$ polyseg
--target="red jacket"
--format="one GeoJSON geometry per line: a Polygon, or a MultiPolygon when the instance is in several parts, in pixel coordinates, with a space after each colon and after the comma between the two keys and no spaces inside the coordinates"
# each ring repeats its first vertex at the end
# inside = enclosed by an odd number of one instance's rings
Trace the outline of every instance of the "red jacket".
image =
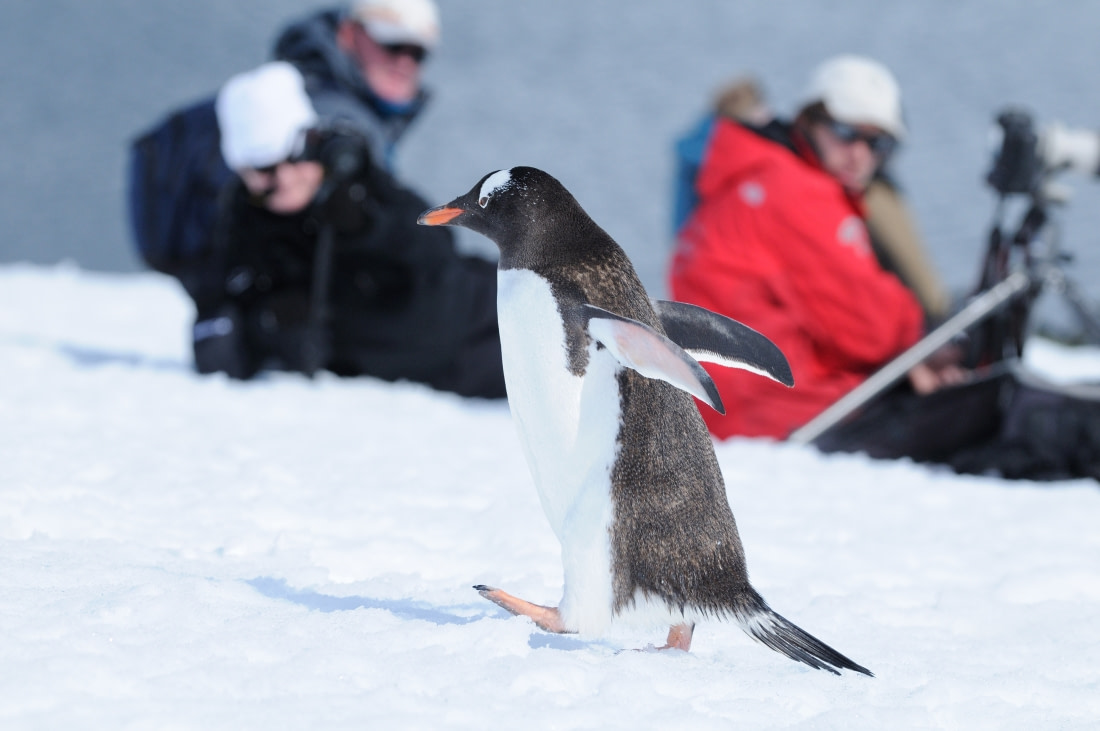
{"type": "Polygon", "coordinates": [[[681,230],[671,267],[670,286],[673,299],[697,304],[740,321],[770,337],[789,359],[796,385],[791,389],[750,372],[706,365],[721,394],[727,411],[723,417],[704,405],[701,410],[713,435],[722,438],[738,435],[785,438],[868,377],[876,369],[917,341],[922,334],[923,316],[917,300],[897,278],[881,269],[871,250],[860,201],[850,199],[836,181],[815,164],[735,123],[718,121],[696,183],[701,202],[681,230]]]}

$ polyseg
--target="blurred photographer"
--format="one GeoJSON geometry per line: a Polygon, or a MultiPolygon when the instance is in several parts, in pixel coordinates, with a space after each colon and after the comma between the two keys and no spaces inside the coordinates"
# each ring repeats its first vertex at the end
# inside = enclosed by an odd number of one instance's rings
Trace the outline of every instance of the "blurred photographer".
{"type": "MultiPolygon", "coordinates": [[[[753,382],[751,374],[732,370],[710,371],[728,409],[725,414],[702,412],[712,434],[721,439],[737,436],[788,437],[922,337],[926,318],[914,293],[878,262],[866,224],[865,192],[906,136],[899,85],[889,69],[871,58],[846,54],[826,59],[814,69],[792,120],[772,116],[763,127],[723,115],[713,122],[693,189],[699,200],[681,227],[668,275],[672,298],[705,307],[738,320],[768,336],[787,355],[798,387],[753,382]]],[[[950,362],[916,365],[912,378],[914,388],[931,391],[961,378],[950,362]]]]}
{"type": "Polygon", "coordinates": [[[423,68],[440,41],[441,27],[439,10],[434,0],[356,0],[345,6],[315,11],[291,23],[281,31],[273,46],[272,59],[292,62],[303,75],[315,109],[326,119],[340,119],[355,127],[367,138],[377,166],[393,171],[397,145],[409,127],[422,113],[431,96],[423,83],[423,68]]]}
{"type": "Polygon", "coordinates": [[[216,105],[223,157],[239,178],[223,193],[212,261],[225,286],[195,299],[198,313],[194,329],[195,364],[200,373],[221,372],[245,380],[268,368],[312,373],[324,368],[340,375],[369,375],[389,380],[408,379],[462,395],[495,398],[505,396],[495,307],[497,270],[491,261],[458,255],[446,230],[416,226],[416,215],[429,204],[399,184],[372,159],[369,145],[358,132],[320,121],[306,93],[301,74],[288,62],[273,62],[229,79],[218,94],[216,105]]]}
{"type": "MultiPolygon", "coordinates": [[[[930,325],[941,323],[950,313],[951,297],[935,269],[904,195],[889,169],[889,160],[877,168],[861,195],[871,247],[881,267],[894,274],[916,295],[930,325]]],[[[752,76],[737,76],[721,87],[708,110],[689,131],[677,139],[675,149],[677,166],[673,222],[674,234],[678,232],[700,201],[695,185],[718,119],[727,119],[781,141],[789,136],[766,100],[761,84],[752,76]]]]}

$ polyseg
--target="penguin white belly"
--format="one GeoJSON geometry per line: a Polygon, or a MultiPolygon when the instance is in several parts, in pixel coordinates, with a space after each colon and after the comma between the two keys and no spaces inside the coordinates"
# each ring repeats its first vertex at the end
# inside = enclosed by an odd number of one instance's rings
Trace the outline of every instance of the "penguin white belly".
{"type": "Polygon", "coordinates": [[[616,374],[620,366],[607,352],[589,345],[589,360],[583,376],[574,375],[569,368],[567,343],[563,320],[549,282],[528,269],[500,270],[498,274],[498,314],[503,361],[509,404],[544,512],[562,547],[564,593],[558,609],[568,629],[584,633],[602,633],[610,623],[613,598],[609,530],[613,516],[610,475],[617,455],[620,424],[620,402],[616,374]]]}

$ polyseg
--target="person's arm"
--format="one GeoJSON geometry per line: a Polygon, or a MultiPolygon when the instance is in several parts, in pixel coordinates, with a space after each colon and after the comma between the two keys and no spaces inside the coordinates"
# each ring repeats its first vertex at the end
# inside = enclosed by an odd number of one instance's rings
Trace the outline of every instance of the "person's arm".
{"type": "Polygon", "coordinates": [[[233,290],[235,285],[229,273],[238,257],[235,244],[240,233],[237,229],[237,211],[244,194],[238,179],[222,196],[219,218],[214,234],[212,253],[205,262],[204,280],[211,282],[195,300],[197,314],[192,332],[195,371],[204,374],[224,372],[232,378],[251,379],[259,369],[256,359],[247,346],[243,313],[233,290]]]}
{"type": "Polygon", "coordinates": [[[875,179],[864,196],[868,214],[867,227],[872,236],[872,243],[884,269],[895,272],[906,286],[917,296],[930,322],[937,323],[946,318],[951,304],[951,298],[932,264],[915,222],[902,195],[890,182],[875,179]]]}

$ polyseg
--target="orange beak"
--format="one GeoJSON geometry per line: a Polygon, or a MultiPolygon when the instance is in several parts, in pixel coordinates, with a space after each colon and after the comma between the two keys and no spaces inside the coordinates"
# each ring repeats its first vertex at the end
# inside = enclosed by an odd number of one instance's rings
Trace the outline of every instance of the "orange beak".
{"type": "Polygon", "coordinates": [[[418,224],[432,226],[445,225],[463,213],[462,209],[455,207],[442,206],[425,212],[418,219],[418,224]]]}

